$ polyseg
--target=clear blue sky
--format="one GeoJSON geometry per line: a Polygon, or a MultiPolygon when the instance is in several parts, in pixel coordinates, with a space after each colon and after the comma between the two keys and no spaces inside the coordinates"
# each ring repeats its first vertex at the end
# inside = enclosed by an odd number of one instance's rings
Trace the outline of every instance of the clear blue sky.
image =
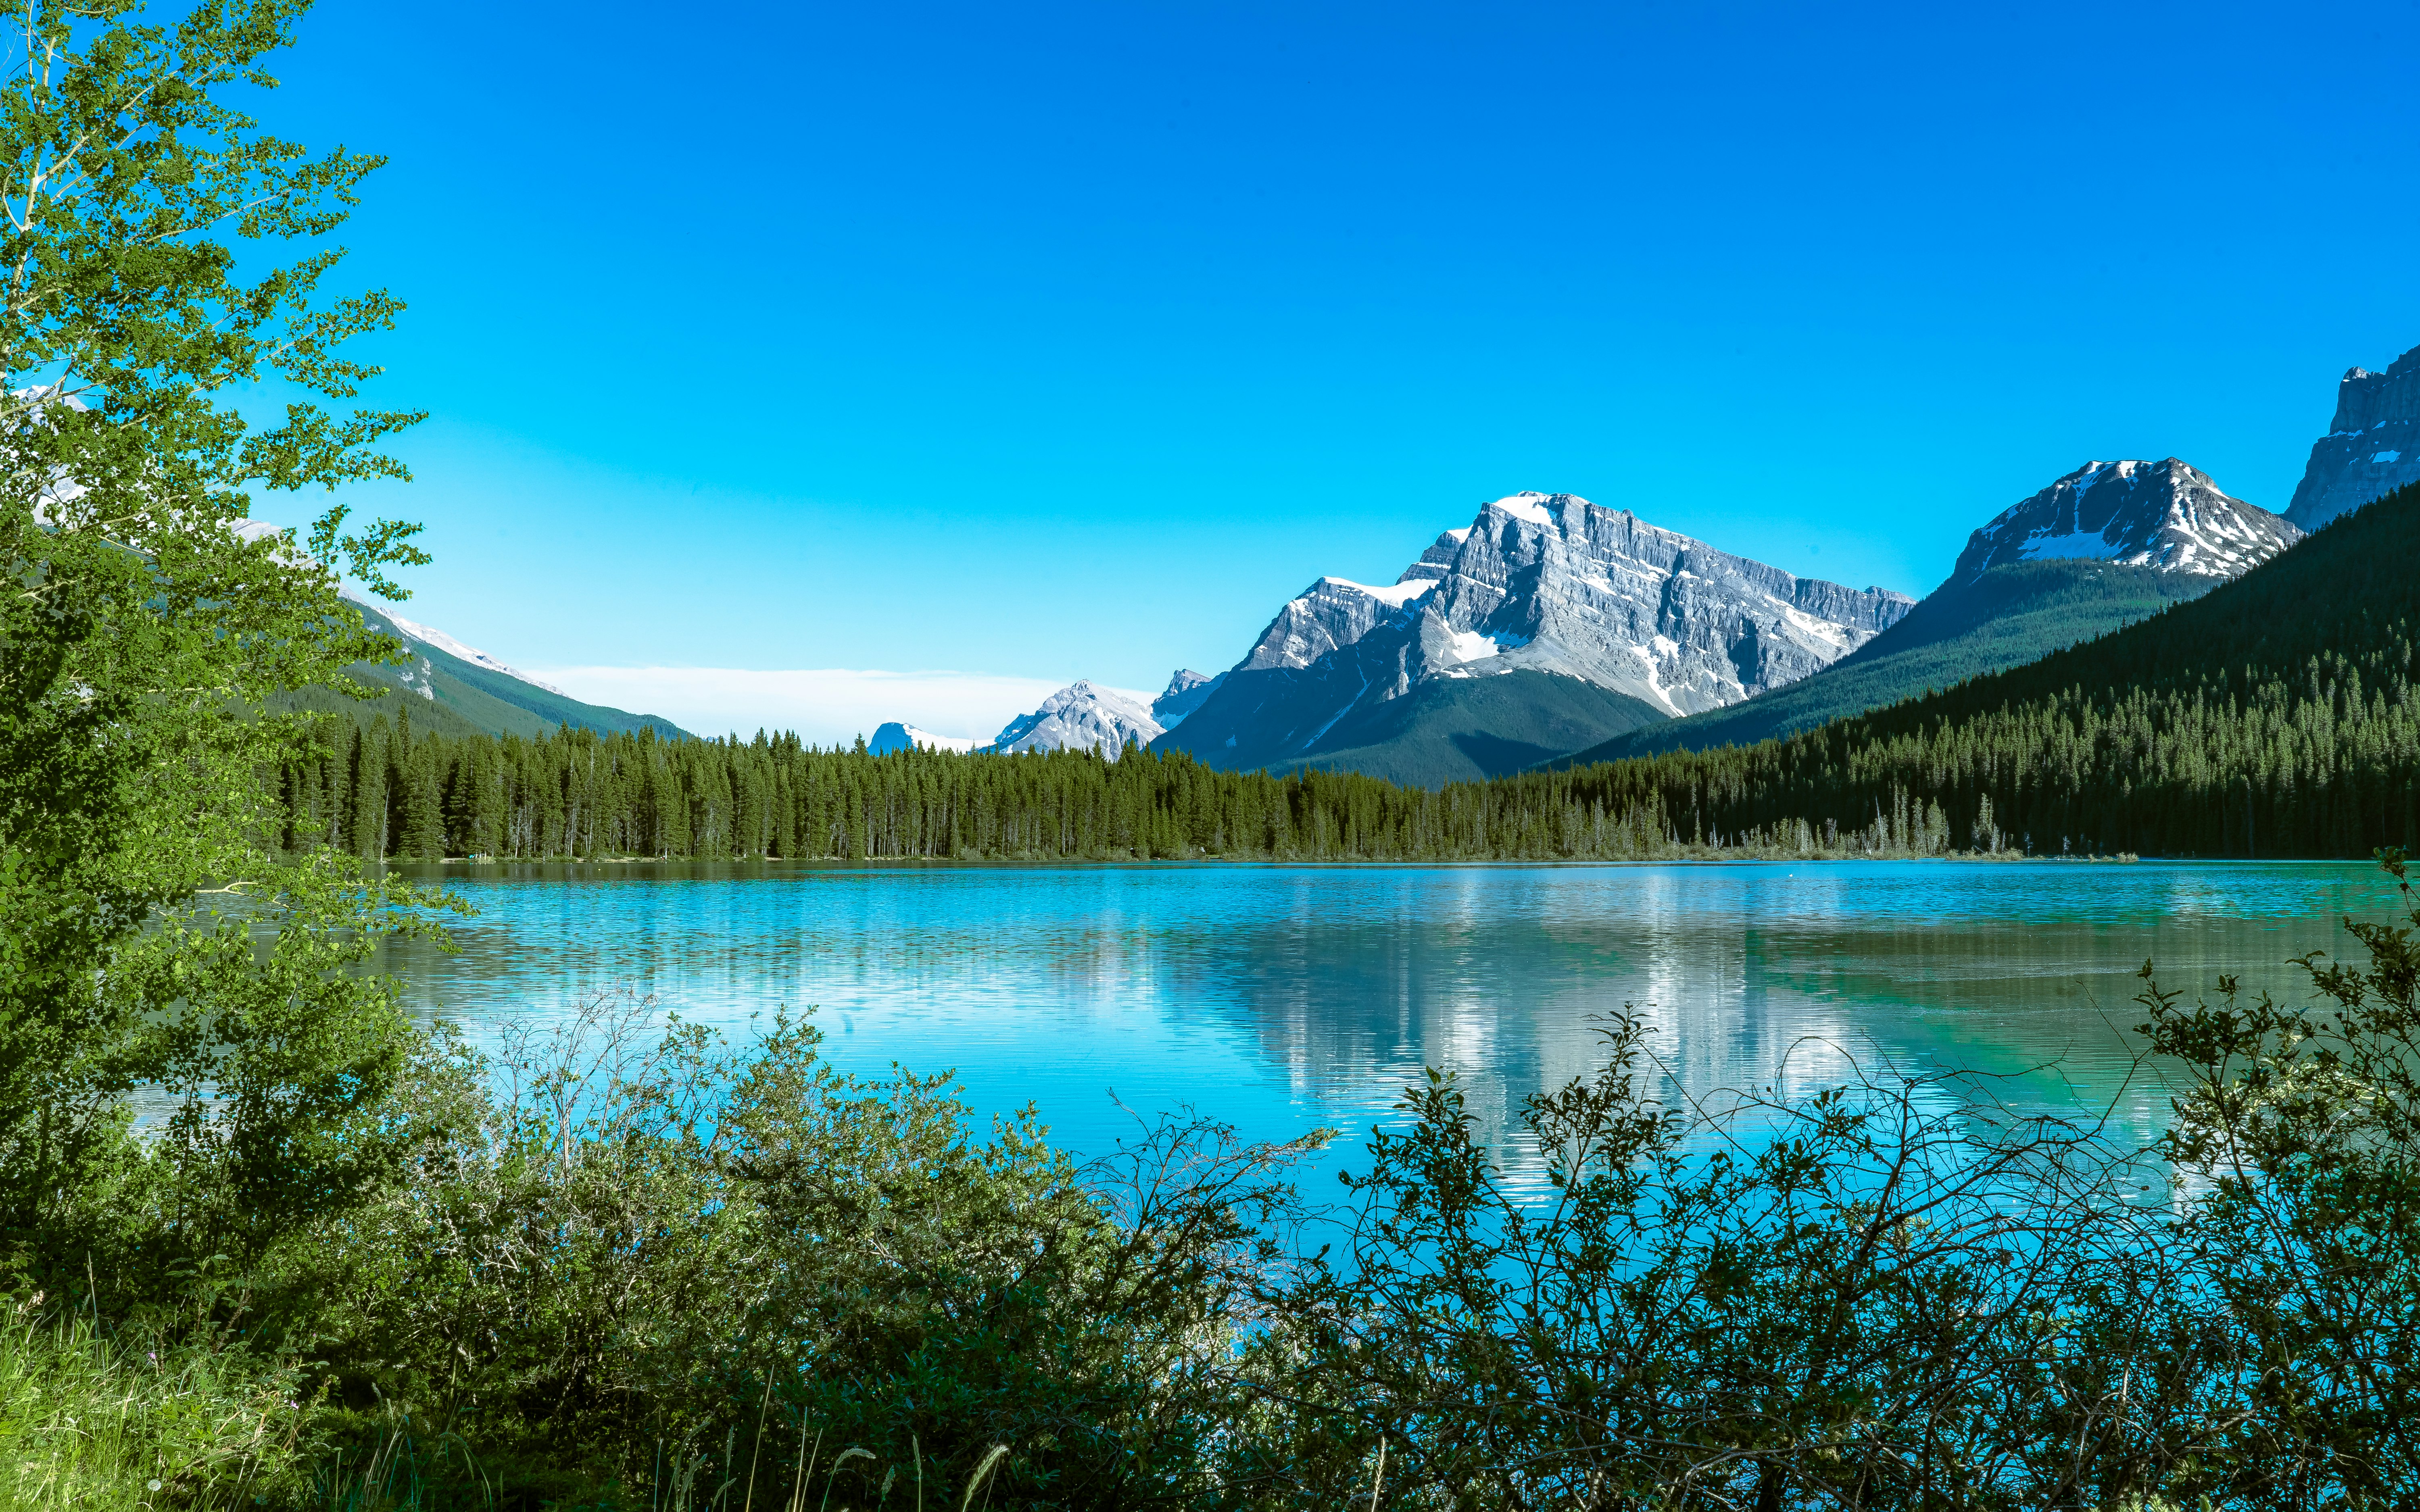
{"type": "Polygon", "coordinates": [[[924,5],[645,8],[322,0],[263,115],[301,139],[389,153],[349,236],[353,273],[411,301],[378,397],[434,411],[405,447],[420,480],[357,501],[425,520],[436,557],[406,611],[523,666],[912,670],[1156,687],[1175,666],[1227,666],[1282,601],[1323,572],[1382,581],[1482,500],[1521,488],[1566,489],[1796,572],[1921,593],[1939,581],[1970,529],[2088,457],[2181,455],[2250,501],[2282,509],[2348,364],[2378,366],[2420,342],[2419,5],[2028,7],[924,5]]]}

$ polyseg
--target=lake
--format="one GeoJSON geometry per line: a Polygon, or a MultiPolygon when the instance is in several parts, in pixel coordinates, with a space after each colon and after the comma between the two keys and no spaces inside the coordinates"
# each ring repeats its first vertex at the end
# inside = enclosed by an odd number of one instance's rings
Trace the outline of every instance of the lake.
{"type": "Polygon", "coordinates": [[[2367,863],[1937,862],[1630,865],[1304,866],[1255,865],[830,867],[767,864],[452,865],[404,869],[454,888],[481,911],[454,929],[458,956],[408,945],[389,951],[415,1014],[451,1018],[479,1039],[520,1016],[560,1014],[587,993],[627,981],[682,1015],[744,1036],[752,1014],[814,1007],[833,1060],[855,1072],[956,1070],[978,1110],[1034,1103],[1063,1146],[1097,1154],[1135,1127],[1127,1113],[1189,1105],[1266,1138],[1329,1125],[1360,1134],[1431,1064],[1464,1072],[1483,1123],[1500,1132],[1522,1097],[1590,1068],[1600,1017],[1633,1003],[1656,1023],[1658,1056],[1691,1090],[1777,1083],[1801,1090],[1838,1080],[1848,1062],[2005,1072],[2020,1102],[2051,1109],[2107,1104],[2137,1137],[2157,1130],[2169,1095],[2155,1076],[2131,1075],[2136,968],[2152,957],[2164,985],[2204,990],[2223,972],[2286,993],[2305,980],[2289,959],[2339,944],[2338,915],[2385,916],[2393,890],[2367,863]]]}

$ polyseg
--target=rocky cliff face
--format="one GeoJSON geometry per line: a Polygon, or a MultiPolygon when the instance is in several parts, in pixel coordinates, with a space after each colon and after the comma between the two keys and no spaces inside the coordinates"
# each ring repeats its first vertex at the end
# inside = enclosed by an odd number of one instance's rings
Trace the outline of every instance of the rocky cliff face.
{"type": "Polygon", "coordinates": [[[1446,533],[1385,590],[1326,578],[1286,606],[1214,697],[1168,743],[1231,764],[1272,764],[1313,754],[1342,720],[1436,680],[1480,678],[1525,671],[1573,678],[1675,716],[1733,702],[1826,667],[1895,622],[1915,602],[1903,594],[1800,579],[1567,494],[1519,493],[1485,505],[1469,528],[1446,533]]]}
{"type": "Polygon", "coordinates": [[[2309,532],[2397,488],[2420,481],[2420,347],[2397,358],[2383,373],[2372,373],[2355,366],[2340,380],[2336,412],[2329,433],[2314,444],[2304,475],[2286,511],[2286,519],[2309,532]]]}
{"type": "Polygon", "coordinates": [[[2135,460],[2092,461],[2006,511],[1971,535],[1945,587],[1971,583],[1991,567],[2022,561],[2100,560],[2220,579],[2237,576],[2301,539],[2304,532],[2287,519],[2226,495],[2207,475],[2173,457],[2155,463],[2135,460]]]}
{"type": "Polygon", "coordinates": [[[1424,597],[1404,640],[1407,676],[1477,676],[1529,669],[1576,677],[1678,714],[1721,706],[1808,674],[1861,645],[1900,617],[1915,601],[1903,594],[1798,578],[1567,494],[1524,493],[1484,505],[1435,593],[1424,597]]]}

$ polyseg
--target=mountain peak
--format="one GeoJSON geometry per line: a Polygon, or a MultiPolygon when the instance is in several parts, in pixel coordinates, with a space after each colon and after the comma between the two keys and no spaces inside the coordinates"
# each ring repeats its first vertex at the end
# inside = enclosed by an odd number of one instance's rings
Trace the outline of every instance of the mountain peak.
{"type": "Polygon", "coordinates": [[[1397,579],[1398,586],[1418,581],[1434,582],[1442,579],[1449,573],[1455,555],[1471,532],[1469,526],[1442,532],[1436,539],[1397,579]]]}
{"type": "Polygon", "coordinates": [[[1147,745],[1166,731],[1139,696],[1079,680],[1053,693],[1032,713],[1020,716],[1004,727],[988,748],[1007,752],[1067,749],[1090,749],[1114,760],[1128,744],[1147,745]]]}
{"type": "MultiPolygon", "coordinates": [[[[1577,746],[1641,721],[1727,704],[1826,667],[1905,614],[1912,598],[1794,577],[1570,494],[1527,490],[1482,502],[1470,527],[1443,532],[1388,592],[1328,577],[1287,605],[1223,686],[1170,744],[1223,765],[1286,765],[1364,746],[1408,720],[1474,717],[1484,707],[1528,729],[1534,714],[1577,746]]],[[[1485,725],[1451,735],[1458,766],[1483,771],[1527,748],[1485,725]]]]}
{"type": "Polygon", "coordinates": [[[2301,538],[2303,532],[2286,519],[2225,494],[2208,475],[2176,456],[2158,461],[2093,459],[2007,510],[1971,535],[1950,576],[1953,582],[1971,582],[1993,565],[2034,560],[2102,560],[2202,577],[2229,578],[2260,563],[2301,538]]]}

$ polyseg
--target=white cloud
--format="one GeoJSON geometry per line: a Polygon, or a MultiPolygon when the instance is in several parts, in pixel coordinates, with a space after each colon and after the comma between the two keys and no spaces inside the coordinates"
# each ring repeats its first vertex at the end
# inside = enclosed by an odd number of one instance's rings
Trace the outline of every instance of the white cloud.
{"type": "Polygon", "coordinates": [[[530,673],[585,702],[663,717],[700,735],[753,734],[758,729],[791,730],[818,746],[843,745],[890,720],[901,720],[937,734],[989,740],[1014,717],[1031,710],[1064,684],[1038,679],[941,671],[893,671],[846,669],[762,670],[591,666],[530,668],[530,673]]]}

